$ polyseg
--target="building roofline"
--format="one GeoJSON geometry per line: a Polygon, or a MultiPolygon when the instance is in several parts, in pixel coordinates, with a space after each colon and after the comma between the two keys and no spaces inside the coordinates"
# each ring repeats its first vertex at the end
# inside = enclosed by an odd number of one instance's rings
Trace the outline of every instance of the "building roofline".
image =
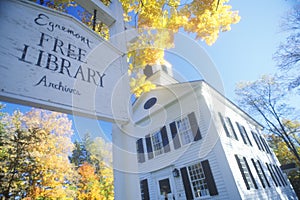
{"type": "Polygon", "coordinates": [[[256,123],[263,128],[265,127],[255,119],[249,114],[240,107],[235,103],[224,95],[219,91],[212,86],[207,82],[204,80],[198,80],[204,82],[206,84],[211,88],[219,95],[220,95],[234,107],[238,110],[240,110],[242,113],[243,114],[245,115],[256,123]]]}
{"type": "MultiPolygon", "coordinates": [[[[216,92],[216,94],[221,96],[221,97],[225,99],[225,101],[235,109],[239,111],[244,115],[249,118],[263,129],[264,129],[264,126],[255,119],[249,114],[241,108],[231,100],[228,98],[206,81],[202,79],[201,80],[197,80],[182,82],[175,83],[167,85],[165,86],[170,87],[175,87],[179,85],[186,84],[192,84],[203,83],[205,84],[215,92],[216,92]]],[[[143,94],[143,95],[135,100],[132,105],[134,107],[136,103],[137,103],[139,99],[143,97],[146,94],[143,94]]],[[[165,87],[160,85],[154,90],[161,89],[162,89],[165,87]]]]}

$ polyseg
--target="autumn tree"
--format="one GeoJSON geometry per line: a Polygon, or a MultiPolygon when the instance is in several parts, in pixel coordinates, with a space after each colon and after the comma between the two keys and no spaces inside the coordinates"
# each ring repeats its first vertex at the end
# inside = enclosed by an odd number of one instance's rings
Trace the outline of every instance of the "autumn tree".
{"type": "Polygon", "coordinates": [[[100,179],[95,172],[96,170],[93,165],[90,164],[86,162],[85,162],[78,168],[78,172],[80,176],[77,186],[77,197],[78,199],[87,200],[92,199],[99,200],[104,199],[102,195],[101,194],[100,179]]]}
{"type": "MultiPolygon", "coordinates": [[[[258,80],[250,82],[242,82],[237,85],[236,92],[239,105],[249,113],[257,117],[258,120],[264,124],[268,132],[267,139],[278,159],[282,165],[292,163],[296,163],[299,168],[300,166],[300,130],[299,115],[296,114],[295,108],[290,106],[287,102],[289,96],[286,88],[280,83],[276,77],[268,76],[264,75],[258,80]]],[[[300,171],[298,170],[288,174],[288,176],[298,196],[300,195],[299,187],[300,185],[300,171]]]]}
{"type": "Polygon", "coordinates": [[[231,6],[227,4],[228,0],[198,0],[183,2],[179,0],[138,1],[130,0],[120,0],[123,6],[124,12],[124,19],[134,25],[139,33],[137,39],[128,45],[128,53],[129,73],[131,77],[130,84],[131,92],[138,97],[144,92],[151,90],[155,86],[148,81],[142,71],[147,65],[152,65],[156,64],[163,65],[165,61],[164,56],[165,50],[174,47],[174,35],[181,30],[187,33],[193,33],[196,40],[204,40],[208,45],[212,45],[218,38],[220,31],[230,31],[230,25],[238,22],[240,18],[237,11],[232,11],[231,6]]]}
{"type": "Polygon", "coordinates": [[[286,80],[285,81],[288,85],[289,90],[297,88],[299,89],[300,83],[299,67],[300,65],[300,47],[299,49],[300,43],[300,5],[296,5],[291,11],[287,13],[287,15],[284,19],[282,25],[282,30],[288,34],[286,40],[279,45],[278,49],[274,55],[274,58],[277,63],[279,68],[284,76],[286,80]]]}
{"type": "Polygon", "coordinates": [[[266,126],[267,130],[280,138],[286,145],[289,150],[294,156],[294,158],[300,161],[300,148],[299,138],[300,125],[297,119],[298,115],[296,113],[294,108],[288,105],[286,98],[288,94],[286,90],[275,77],[264,75],[259,80],[250,82],[243,82],[239,83],[236,89],[236,93],[238,97],[238,102],[241,107],[245,109],[250,113],[263,120],[259,121],[264,121],[266,126]]]}
{"type": "Polygon", "coordinates": [[[6,113],[1,113],[0,126],[0,196],[7,199],[12,198],[53,199],[102,199],[108,200],[113,199],[113,174],[111,165],[111,145],[105,142],[100,138],[92,139],[89,137],[83,137],[83,143],[75,142],[75,149],[71,139],[73,133],[71,121],[63,114],[47,111],[32,109],[30,112],[23,114],[17,111],[10,115],[6,113]]]}
{"type": "Polygon", "coordinates": [[[0,192],[1,196],[7,198],[25,197],[29,190],[29,186],[34,178],[34,170],[38,165],[34,158],[30,153],[30,147],[34,144],[39,142],[42,137],[35,137],[39,131],[38,129],[30,130],[22,129],[20,119],[23,115],[19,112],[15,112],[11,117],[2,113],[1,119],[0,142],[0,183],[1,187],[0,192]]]}
{"type": "MultiPolygon", "coordinates": [[[[281,164],[281,165],[285,165],[293,163],[295,163],[298,168],[300,167],[300,163],[299,160],[295,159],[295,155],[289,150],[285,142],[282,141],[281,137],[278,136],[274,134],[272,134],[267,136],[267,139],[276,156],[281,164]]],[[[287,174],[290,181],[298,197],[300,197],[300,170],[292,170],[287,173],[287,174]]],[[[298,145],[298,147],[298,153],[300,150],[298,145]]],[[[299,140],[299,134],[298,137],[298,142],[299,140]]]]}
{"type": "Polygon", "coordinates": [[[35,199],[73,199],[75,193],[72,188],[73,180],[76,176],[76,172],[68,160],[68,156],[73,148],[70,136],[74,133],[71,128],[71,121],[63,114],[33,109],[30,112],[23,114],[18,111],[11,115],[6,114],[2,116],[0,120],[1,127],[1,158],[0,162],[1,176],[1,194],[7,198],[20,198],[29,197],[35,199]]]}
{"type": "Polygon", "coordinates": [[[113,184],[113,178],[111,144],[106,142],[102,138],[98,137],[91,139],[89,133],[86,133],[81,140],[81,142],[75,142],[75,148],[73,151],[72,156],[70,156],[70,161],[75,164],[78,172],[80,176],[77,181],[77,198],[82,199],[101,199],[110,200],[114,199],[113,184]]]}
{"type": "Polygon", "coordinates": [[[90,153],[91,151],[91,156],[92,162],[97,164],[97,169],[96,173],[100,178],[100,184],[101,194],[104,198],[106,200],[113,200],[114,198],[114,187],[113,183],[114,179],[113,176],[112,155],[112,144],[107,142],[102,138],[98,137],[96,137],[87,147],[90,153]]]}
{"type": "Polygon", "coordinates": [[[298,166],[300,166],[300,162],[296,159],[295,160],[295,155],[289,150],[285,142],[277,135],[273,134],[269,134],[268,136],[267,134],[267,141],[269,142],[270,146],[273,150],[278,159],[282,165],[284,165],[292,163],[297,163],[298,166]]]}
{"type": "MultiPolygon", "coordinates": [[[[78,168],[78,172],[80,176],[77,182],[77,198],[80,199],[84,199],[89,200],[87,199],[104,200],[112,200],[114,199],[112,171],[110,170],[106,167],[102,166],[97,170],[95,166],[89,163],[85,162],[78,168]]],[[[99,164],[102,165],[102,163],[99,164]]]]}

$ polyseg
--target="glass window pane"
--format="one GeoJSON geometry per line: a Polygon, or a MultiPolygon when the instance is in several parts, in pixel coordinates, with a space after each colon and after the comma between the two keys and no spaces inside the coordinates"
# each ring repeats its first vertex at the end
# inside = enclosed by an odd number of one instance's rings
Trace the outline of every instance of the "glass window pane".
{"type": "Polygon", "coordinates": [[[152,143],[154,154],[156,156],[157,156],[163,153],[163,144],[161,134],[161,132],[159,131],[151,135],[152,143]]]}
{"type": "Polygon", "coordinates": [[[176,122],[177,127],[179,135],[180,135],[180,139],[183,146],[184,145],[190,143],[194,140],[193,134],[191,128],[190,123],[188,119],[188,117],[184,117],[176,122]]]}
{"type": "Polygon", "coordinates": [[[205,178],[205,175],[203,171],[201,163],[198,163],[190,166],[188,166],[188,170],[190,178],[192,188],[195,198],[202,196],[206,196],[210,194],[209,193],[207,185],[205,178]]]}
{"type": "Polygon", "coordinates": [[[161,195],[163,195],[171,193],[171,189],[169,180],[168,178],[166,179],[160,180],[159,183],[160,191],[161,195]]]}

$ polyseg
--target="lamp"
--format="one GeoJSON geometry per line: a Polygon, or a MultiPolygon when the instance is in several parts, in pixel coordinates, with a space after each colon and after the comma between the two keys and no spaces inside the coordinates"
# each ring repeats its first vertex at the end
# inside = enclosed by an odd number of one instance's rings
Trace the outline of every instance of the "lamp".
{"type": "Polygon", "coordinates": [[[179,177],[180,176],[179,171],[176,167],[172,172],[172,173],[174,177],[179,177]]]}

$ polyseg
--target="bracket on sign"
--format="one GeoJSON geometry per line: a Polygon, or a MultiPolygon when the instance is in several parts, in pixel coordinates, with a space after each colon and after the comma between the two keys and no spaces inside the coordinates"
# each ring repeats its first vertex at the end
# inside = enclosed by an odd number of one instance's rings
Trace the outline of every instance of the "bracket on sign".
{"type": "Polygon", "coordinates": [[[111,10],[100,1],[98,0],[75,0],[75,1],[90,13],[94,13],[95,15],[95,9],[96,11],[98,20],[99,20],[109,27],[113,25],[116,21],[116,19],[114,18],[112,13],[111,10]]]}
{"type": "Polygon", "coordinates": [[[93,23],[93,28],[92,26],[93,31],[95,31],[96,25],[97,15],[97,11],[98,10],[94,9],[93,23]]]}

